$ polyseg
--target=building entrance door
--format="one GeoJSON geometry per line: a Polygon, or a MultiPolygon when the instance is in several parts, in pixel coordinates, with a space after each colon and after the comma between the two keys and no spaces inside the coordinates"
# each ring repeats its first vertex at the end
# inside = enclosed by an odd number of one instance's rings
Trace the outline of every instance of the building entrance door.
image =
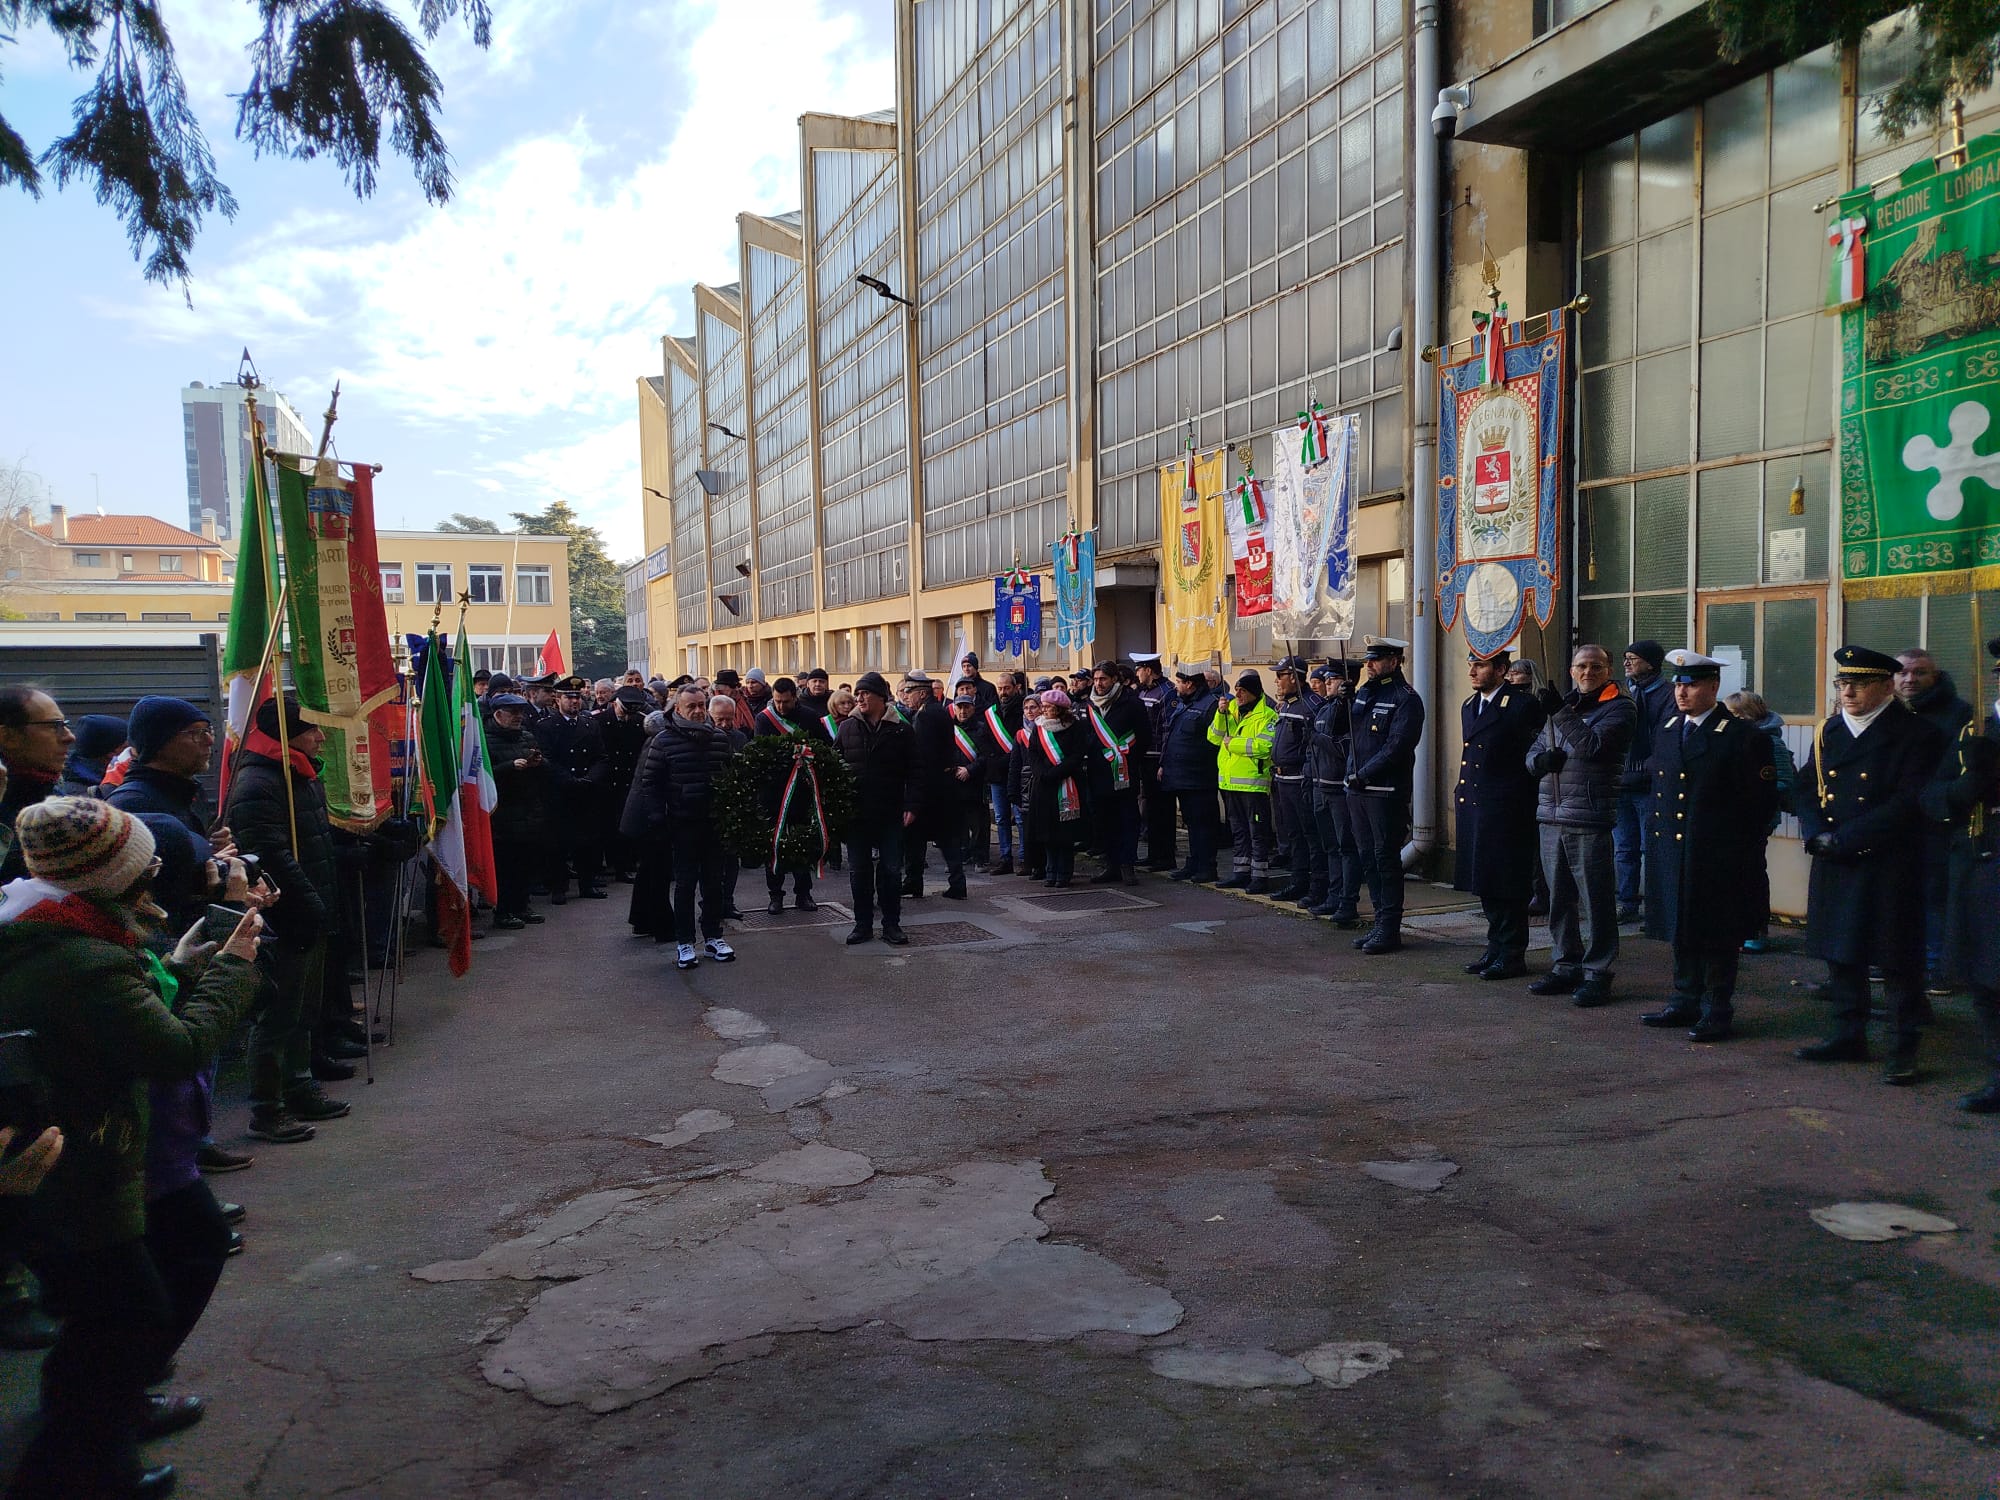
{"type": "Polygon", "coordinates": [[[1793,723],[1814,723],[1823,713],[1822,686],[1825,657],[1825,588],[1810,586],[1704,592],[1698,597],[1700,649],[1723,662],[1723,694],[1744,688],[1762,695],[1770,709],[1793,723]]]}

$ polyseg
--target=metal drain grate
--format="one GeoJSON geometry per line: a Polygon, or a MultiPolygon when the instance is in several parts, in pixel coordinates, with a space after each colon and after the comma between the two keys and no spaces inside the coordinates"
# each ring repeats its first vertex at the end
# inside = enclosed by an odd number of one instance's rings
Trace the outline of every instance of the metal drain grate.
{"type": "Polygon", "coordinates": [[[965,922],[940,922],[920,925],[911,925],[904,928],[912,946],[942,946],[999,940],[1000,935],[977,925],[965,922]]]}
{"type": "Polygon", "coordinates": [[[1155,907],[1159,904],[1118,890],[1065,890],[1060,889],[1031,893],[1020,893],[1015,899],[1033,902],[1037,909],[1055,912],[1081,912],[1135,910],[1155,907]]]}
{"type": "Polygon", "coordinates": [[[765,910],[746,908],[742,923],[747,931],[815,928],[852,923],[852,910],[844,905],[828,901],[819,901],[817,911],[801,912],[788,905],[782,914],[774,917],[765,910]]]}

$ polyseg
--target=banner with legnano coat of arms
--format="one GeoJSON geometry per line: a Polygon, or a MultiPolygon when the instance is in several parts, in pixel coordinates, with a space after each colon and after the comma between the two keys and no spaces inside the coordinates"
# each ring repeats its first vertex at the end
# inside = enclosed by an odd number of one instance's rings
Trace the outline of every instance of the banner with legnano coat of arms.
{"type": "Polygon", "coordinates": [[[1523,338],[1523,327],[1543,320],[1508,321],[1504,307],[1486,323],[1468,358],[1440,368],[1436,583],[1441,624],[1448,631],[1462,615],[1469,651],[1490,658],[1516,639],[1529,607],[1544,628],[1553,620],[1561,560],[1560,498],[1564,441],[1563,396],[1568,344],[1567,309],[1547,313],[1545,331],[1533,338],[1523,338]]]}
{"type": "Polygon", "coordinates": [[[1229,657],[1229,629],[1224,579],[1228,571],[1228,548],[1222,512],[1226,450],[1219,449],[1202,456],[1190,445],[1181,460],[1160,469],[1163,588],[1166,622],[1164,653],[1169,663],[1193,663],[1229,657]]]}
{"type": "Polygon", "coordinates": [[[1841,312],[1841,369],[1838,412],[1842,591],[1849,598],[1896,597],[2000,587],[2000,298],[2000,135],[1970,142],[1961,165],[1950,158],[1913,165],[1891,184],[1860,188],[1842,198],[1827,237],[1834,251],[1829,303],[1841,312]]]}

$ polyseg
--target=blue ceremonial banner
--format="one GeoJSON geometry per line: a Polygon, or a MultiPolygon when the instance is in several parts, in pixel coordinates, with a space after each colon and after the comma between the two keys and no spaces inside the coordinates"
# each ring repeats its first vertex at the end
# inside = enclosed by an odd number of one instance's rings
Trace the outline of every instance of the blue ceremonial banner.
{"type": "Polygon", "coordinates": [[[1080,649],[1095,638],[1095,534],[1070,531],[1056,541],[1051,547],[1057,607],[1057,644],[1065,649],[1080,649]]]}
{"type": "Polygon", "coordinates": [[[1017,658],[1025,650],[1039,652],[1042,642],[1042,606],[1039,577],[1029,577],[1017,571],[994,578],[995,599],[993,644],[996,651],[1011,651],[1017,658]]]}
{"type": "Polygon", "coordinates": [[[1560,496],[1564,437],[1562,392],[1568,350],[1564,310],[1548,313],[1546,331],[1535,339],[1522,339],[1523,323],[1495,317],[1465,360],[1440,368],[1436,583],[1441,625],[1448,631],[1462,612],[1469,651],[1485,659],[1507,647],[1518,636],[1530,599],[1537,623],[1546,628],[1553,619],[1561,562],[1560,496]]]}

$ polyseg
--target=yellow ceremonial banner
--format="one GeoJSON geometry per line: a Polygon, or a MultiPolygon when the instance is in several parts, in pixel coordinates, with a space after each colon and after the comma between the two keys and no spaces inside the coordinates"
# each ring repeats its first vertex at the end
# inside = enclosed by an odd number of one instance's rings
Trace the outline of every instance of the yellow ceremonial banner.
{"type": "Polygon", "coordinates": [[[1220,448],[1205,457],[1192,453],[1160,469],[1162,555],[1166,626],[1163,653],[1168,664],[1226,659],[1230,649],[1224,579],[1229,570],[1229,547],[1222,510],[1226,450],[1220,448]]]}

